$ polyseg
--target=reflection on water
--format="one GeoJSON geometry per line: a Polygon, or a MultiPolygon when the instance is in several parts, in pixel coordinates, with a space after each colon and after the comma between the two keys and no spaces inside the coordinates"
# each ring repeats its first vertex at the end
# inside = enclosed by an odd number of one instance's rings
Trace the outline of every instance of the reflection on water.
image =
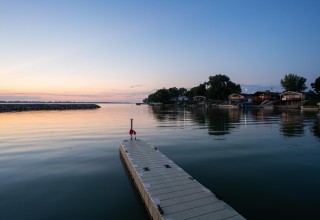
{"type": "Polygon", "coordinates": [[[318,215],[318,198],[320,194],[320,150],[319,146],[320,136],[320,122],[316,112],[280,111],[269,109],[214,109],[179,107],[168,108],[130,105],[118,105],[104,104],[101,109],[93,110],[47,111],[7,113],[0,113],[0,219],[79,219],[148,219],[145,210],[133,188],[120,160],[118,148],[119,142],[127,138],[130,124],[130,118],[134,118],[134,127],[139,138],[151,143],[189,173],[211,190],[217,192],[230,205],[249,219],[316,219],[318,215]]]}
{"type": "Polygon", "coordinates": [[[300,110],[287,110],[280,113],[281,121],[282,126],[281,126],[280,130],[283,134],[283,135],[288,137],[297,136],[303,136],[304,132],[303,115],[300,110]]]}
{"type": "Polygon", "coordinates": [[[310,112],[304,113],[299,110],[275,110],[267,108],[268,109],[237,109],[233,108],[217,109],[210,109],[199,107],[154,107],[151,108],[155,118],[160,122],[171,121],[178,121],[187,120],[185,116],[190,114],[192,121],[204,126],[208,129],[208,134],[218,136],[230,134],[237,129],[243,124],[245,126],[252,121],[262,123],[272,124],[273,123],[280,123],[280,132],[283,136],[288,137],[303,136],[305,131],[304,114],[309,115],[312,119],[314,126],[310,127],[315,136],[319,136],[319,117],[316,117],[317,113],[315,112],[310,112]]]}
{"type": "Polygon", "coordinates": [[[209,111],[207,115],[208,121],[208,128],[209,132],[207,132],[211,135],[222,135],[229,134],[232,130],[237,128],[238,126],[239,128],[240,116],[240,112],[236,109],[232,109],[224,110],[214,109],[216,110],[209,111]]]}
{"type": "Polygon", "coordinates": [[[168,148],[163,149],[168,156],[180,164],[185,170],[189,172],[211,189],[218,192],[225,200],[248,219],[317,219],[318,198],[320,194],[320,182],[319,119],[316,112],[303,112],[296,110],[250,109],[214,109],[179,107],[163,109],[159,108],[151,108],[155,119],[162,123],[163,129],[168,125],[174,125],[179,126],[179,121],[184,120],[186,125],[184,129],[187,134],[183,135],[170,131],[175,136],[174,143],[168,143],[168,148]],[[214,139],[207,138],[214,135],[214,139]],[[192,134],[187,130],[191,128],[192,134]],[[157,117],[161,114],[161,120],[157,117]],[[206,132],[206,136],[201,131],[206,132]]]}
{"type": "Polygon", "coordinates": [[[319,119],[315,120],[313,127],[311,129],[315,137],[316,136],[320,138],[320,119],[318,118],[319,119]]]}

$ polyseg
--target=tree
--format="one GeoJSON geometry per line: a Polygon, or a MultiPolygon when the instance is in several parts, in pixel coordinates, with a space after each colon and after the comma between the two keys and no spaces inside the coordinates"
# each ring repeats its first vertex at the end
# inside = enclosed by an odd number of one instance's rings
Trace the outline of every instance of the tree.
{"type": "Polygon", "coordinates": [[[187,90],[186,88],[182,87],[183,88],[179,88],[179,94],[180,96],[184,96],[186,94],[187,90]]]}
{"type": "Polygon", "coordinates": [[[154,101],[157,102],[166,103],[170,101],[171,97],[170,93],[168,89],[162,88],[164,89],[161,89],[157,90],[154,94],[154,101]]]}
{"type": "Polygon", "coordinates": [[[305,84],[306,80],[306,78],[295,75],[290,73],[291,74],[286,74],[283,80],[282,78],[280,82],[282,87],[285,91],[287,91],[301,92],[303,91],[307,88],[305,84]]]}
{"type": "Polygon", "coordinates": [[[311,87],[313,88],[316,93],[320,94],[320,77],[316,78],[316,79],[314,83],[311,83],[311,87]]]}
{"type": "Polygon", "coordinates": [[[170,88],[168,89],[170,96],[170,98],[177,97],[179,96],[179,90],[175,87],[170,88]]]}
{"type": "Polygon", "coordinates": [[[195,96],[205,96],[206,92],[207,92],[206,87],[206,83],[202,83],[204,84],[199,84],[199,86],[194,87],[189,90],[186,94],[187,96],[191,98],[195,96]]]}
{"type": "Polygon", "coordinates": [[[233,93],[241,93],[241,86],[238,84],[233,83],[228,76],[219,74],[218,75],[212,76],[209,77],[209,82],[208,80],[207,84],[209,87],[206,94],[207,98],[217,100],[224,100],[228,99],[228,96],[233,93]]]}

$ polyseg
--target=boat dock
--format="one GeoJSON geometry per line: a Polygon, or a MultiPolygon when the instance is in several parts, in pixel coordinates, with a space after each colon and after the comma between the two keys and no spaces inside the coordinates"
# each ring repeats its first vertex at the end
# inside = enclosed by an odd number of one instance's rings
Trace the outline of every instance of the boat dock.
{"type": "Polygon", "coordinates": [[[222,219],[235,220],[246,219],[208,189],[201,184],[176,164],[165,156],[155,147],[150,144],[140,140],[126,140],[120,143],[120,153],[123,160],[144,203],[151,219],[160,220],[171,220],[186,219],[195,220],[206,219],[215,220],[222,219]]]}

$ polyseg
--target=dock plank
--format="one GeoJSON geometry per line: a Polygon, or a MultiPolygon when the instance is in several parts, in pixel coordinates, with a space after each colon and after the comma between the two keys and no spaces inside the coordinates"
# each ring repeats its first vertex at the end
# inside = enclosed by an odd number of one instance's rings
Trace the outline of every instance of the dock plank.
{"type": "Polygon", "coordinates": [[[223,219],[246,219],[223,201],[219,199],[208,189],[196,180],[163,154],[155,147],[150,144],[140,140],[127,140],[120,143],[120,153],[126,165],[140,195],[147,209],[151,219],[165,219],[169,220],[178,219],[210,219],[214,220],[223,219]]]}

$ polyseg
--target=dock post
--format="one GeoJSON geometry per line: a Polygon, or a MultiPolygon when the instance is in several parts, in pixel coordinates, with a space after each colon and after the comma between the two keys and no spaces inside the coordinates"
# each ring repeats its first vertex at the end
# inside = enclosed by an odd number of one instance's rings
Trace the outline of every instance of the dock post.
{"type": "MultiPolygon", "coordinates": [[[[131,119],[131,126],[130,131],[134,130],[133,129],[133,119],[131,117],[130,121],[131,119]]],[[[132,133],[130,135],[131,137],[131,141],[132,139],[132,133]]]]}
{"type": "Polygon", "coordinates": [[[136,140],[136,131],[133,130],[133,119],[131,119],[131,127],[129,133],[131,137],[131,141],[132,139],[132,135],[134,135],[135,136],[135,140],[136,140]]]}

